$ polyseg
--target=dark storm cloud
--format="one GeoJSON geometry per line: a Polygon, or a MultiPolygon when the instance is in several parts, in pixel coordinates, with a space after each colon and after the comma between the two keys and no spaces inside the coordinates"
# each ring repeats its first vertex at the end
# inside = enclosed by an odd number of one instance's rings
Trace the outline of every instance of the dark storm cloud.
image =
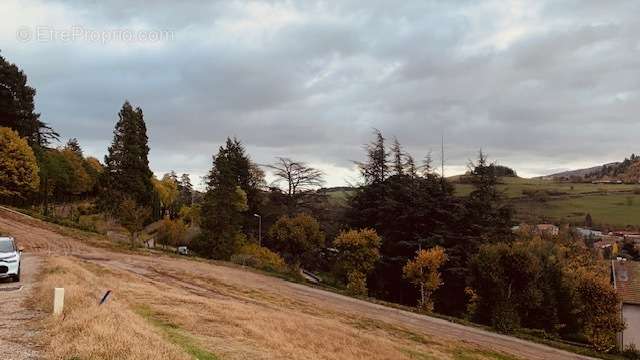
{"type": "Polygon", "coordinates": [[[9,24],[1,25],[4,57],[21,65],[38,91],[37,106],[43,117],[66,137],[78,136],[92,154],[104,155],[121,104],[126,98],[144,109],[150,134],[152,167],[159,173],[173,169],[204,175],[210,165],[210,157],[227,135],[243,139],[256,162],[267,163],[275,156],[292,156],[331,170],[329,184],[339,185],[352,168],[352,161],[362,158],[362,144],[370,139],[372,128],[380,128],[389,137],[397,136],[418,159],[432,149],[437,157],[441,136],[445,134],[449,172],[460,171],[481,147],[495,159],[528,175],[537,175],[559,168],[582,166],[617,160],[633,151],[637,142],[640,78],[640,27],[633,17],[639,11],[637,2],[570,1],[539,3],[508,2],[344,1],[337,2],[293,1],[236,2],[112,1],[90,2],[69,0],[53,2],[4,2],[0,7],[8,11],[21,10],[9,24]],[[117,29],[172,30],[173,38],[156,43],[16,42],[15,31],[21,26],[39,25],[107,30],[117,29]]]}

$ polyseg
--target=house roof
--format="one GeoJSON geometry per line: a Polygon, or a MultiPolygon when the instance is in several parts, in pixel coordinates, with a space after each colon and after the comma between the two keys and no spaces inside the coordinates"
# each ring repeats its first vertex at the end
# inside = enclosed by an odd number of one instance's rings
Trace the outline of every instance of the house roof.
{"type": "Polygon", "coordinates": [[[602,248],[606,247],[611,246],[621,240],[622,239],[620,239],[616,237],[605,236],[601,238],[592,245],[596,248],[602,248]]]}
{"type": "Polygon", "coordinates": [[[616,260],[612,260],[612,265],[614,277],[614,285],[618,293],[621,297],[623,303],[640,305],[640,262],[616,260]]]}

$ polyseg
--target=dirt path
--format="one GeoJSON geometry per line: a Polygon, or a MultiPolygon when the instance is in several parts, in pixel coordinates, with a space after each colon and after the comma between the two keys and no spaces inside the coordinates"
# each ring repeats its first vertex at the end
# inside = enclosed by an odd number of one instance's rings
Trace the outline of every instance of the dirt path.
{"type": "MultiPolygon", "coordinates": [[[[428,335],[460,341],[489,349],[503,352],[527,359],[589,359],[589,358],[528,341],[493,333],[476,328],[463,326],[439,319],[420,315],[351,298],[325,291],[285,281],[280,279],[233,267],[185,259],[177,259],[165,256],[148,256],[124,254],[87,246],[74,239],[53,232],[47,224],[15,214],[10,214],[0,209],[0,230],[10,231],[26,247],[30,248],[37,253],[51,253],[71,255],[80,259],[129,273],[141,278],[148,282],[157,282],[205,297],[215,296],[215,289],[193,281],[196,277],[213,279],[218,282],[244,289],[254,289],[310,304],[316,307],[342,313],[373,319],[397,326],[409,328],[428,335]]],[[[0,340],[5,323],[4,318],[0,324],[0,340]]],[[[25,291],[21,296],[29,295],[25,291]]]]}
{"type": "Polygon", "coordinates": [[[35,283],[35,277],[41,267],[41,257],[25,254],[23,260],[21,282],[16,283],[5,280],[0,281],[0,358],[8,360],[40,359],[40,355],[36,345],[37,332],[34,323],[43,315],[28,308],[25,302],[31,296],[35,283]]]}

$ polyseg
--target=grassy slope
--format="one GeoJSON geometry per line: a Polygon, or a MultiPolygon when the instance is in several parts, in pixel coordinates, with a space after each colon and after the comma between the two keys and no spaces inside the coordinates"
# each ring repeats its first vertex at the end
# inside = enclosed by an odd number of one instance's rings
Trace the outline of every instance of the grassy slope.
{"type": "Polygon", "coordinates": [[[587,213],[591,214],[594,223],[604,225],[610,225],[621,228],[629,226],[636,227],[640,226],[640,195],[628,194],[600,194],[565,198],[543,202],[516,202],[515,206],[519,218],[523,220],[534,220],[564,222],[579,224],[583,222],[587,213]]]}
{"type": "MultiPolygon", "coordinates": [[[[534,222],[541,221],[582,223],[586,214],[590,212],[595,224],[610,225],[617,227],[640,226],[640,195],[634,194],[634,191],[640,191],[640,185],[632,184],[620,184],[562,183],[548,180],[515,178],[503,178],[499,187],[514,204],[518,215],[516,218],[520,221],[534,222]],[[523,195],[527,191],[546,191],[551,193],[544,202],[532,200],[523,195]]],[[[346,190],[328,192],[330,206],[346,206],[346,201],[350,193],[346,190]]],[[[456,196],[467,196],[472,190],[472,185],[455,183],[457,178],[453,177],[456,196]]]]}
{"type": "MultiPolygon", "coordinates": [[[[543,190],[561,193],[571,196],[577,196],[596,193],[617,193],[632,192],[633,190],[640,189],[640,185],[632,184],[602,184],[580,183],[563,183],[545,180],[535,179],[511,178],[503,178],[499,187],[510,198],[518,198],[523,196],[523,191],[538,191],[543,190]]],[[[472,186],[468,184],[455,184],[456,195],[461,196],[467,196],[472,190],[472,186]]]]}

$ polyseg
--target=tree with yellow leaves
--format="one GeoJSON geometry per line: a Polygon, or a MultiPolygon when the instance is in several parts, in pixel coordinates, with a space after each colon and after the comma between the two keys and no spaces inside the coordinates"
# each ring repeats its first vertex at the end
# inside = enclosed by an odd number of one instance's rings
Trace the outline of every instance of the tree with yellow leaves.
{"type": "Polygon", "coordinates": [[[89,192],[95,183],[87,172],[84,162],[84,158],[76,152],[68,148],[65,148],[60,151],[61,156],[65,159],[69,169],[71,170],[68,187],[64,190],[73,195],[77,195],[89,192]]]}
{"type": "Polygon", "coordinates": [[[177,215],[172,213],[172,208],[174,204],[178,198],[179,194],[177,182],[169,174],[165,174],[161,180],[154,177],[152,178],[152,182],[154,189],[157,194],[161,204],[162,208],[161,212],[163,217],[168,213],[171,215],[177,215]]]}
{"type": "Polygon", "coordinates": [[[161,244],[166,248],[167,245],[174,246],[178,246],[183,245],[182,242],[184,239],[187,229],[187,227],[183,220],[179,219],[172,220],[168,218],[164,218],[158,231],[158,239],[161,244]]]}
{"type": "Polygon", "coordinates": [[[424,311],[429,312],[433,311],[433,302],[432,298],[433,292],[439,288],[443,283],[441,279],[441,275],[439,269],[447,260],[447,255],[442,247],[437,246],[428,250],[418,250],[415,258],[407,262],[403,269],[403,277],[420,289],[420,295],[419,308],[424,311]]]}
{"type": "Polygon", "coordinates": [[[35,156],[27,141],[19,136],[17,132],[5,127],[0,127],[0,198],[11,200],[18,198],[22,198],[31,192],[37,190],[39,183],[39,170],[35,156]]]}
{"type": "Polygon", "coordinates": [[[347,280],[347,288],[352,294],[359,295],[367,295],[366,280],[367,276],[374,268],[380,257],[380,253],[381,239],[375,230],[370,229],[342,231],[333,242],[334,247],[338,250],[338,255],[336,261],[336,273],[343,278],[347,280]]]}

